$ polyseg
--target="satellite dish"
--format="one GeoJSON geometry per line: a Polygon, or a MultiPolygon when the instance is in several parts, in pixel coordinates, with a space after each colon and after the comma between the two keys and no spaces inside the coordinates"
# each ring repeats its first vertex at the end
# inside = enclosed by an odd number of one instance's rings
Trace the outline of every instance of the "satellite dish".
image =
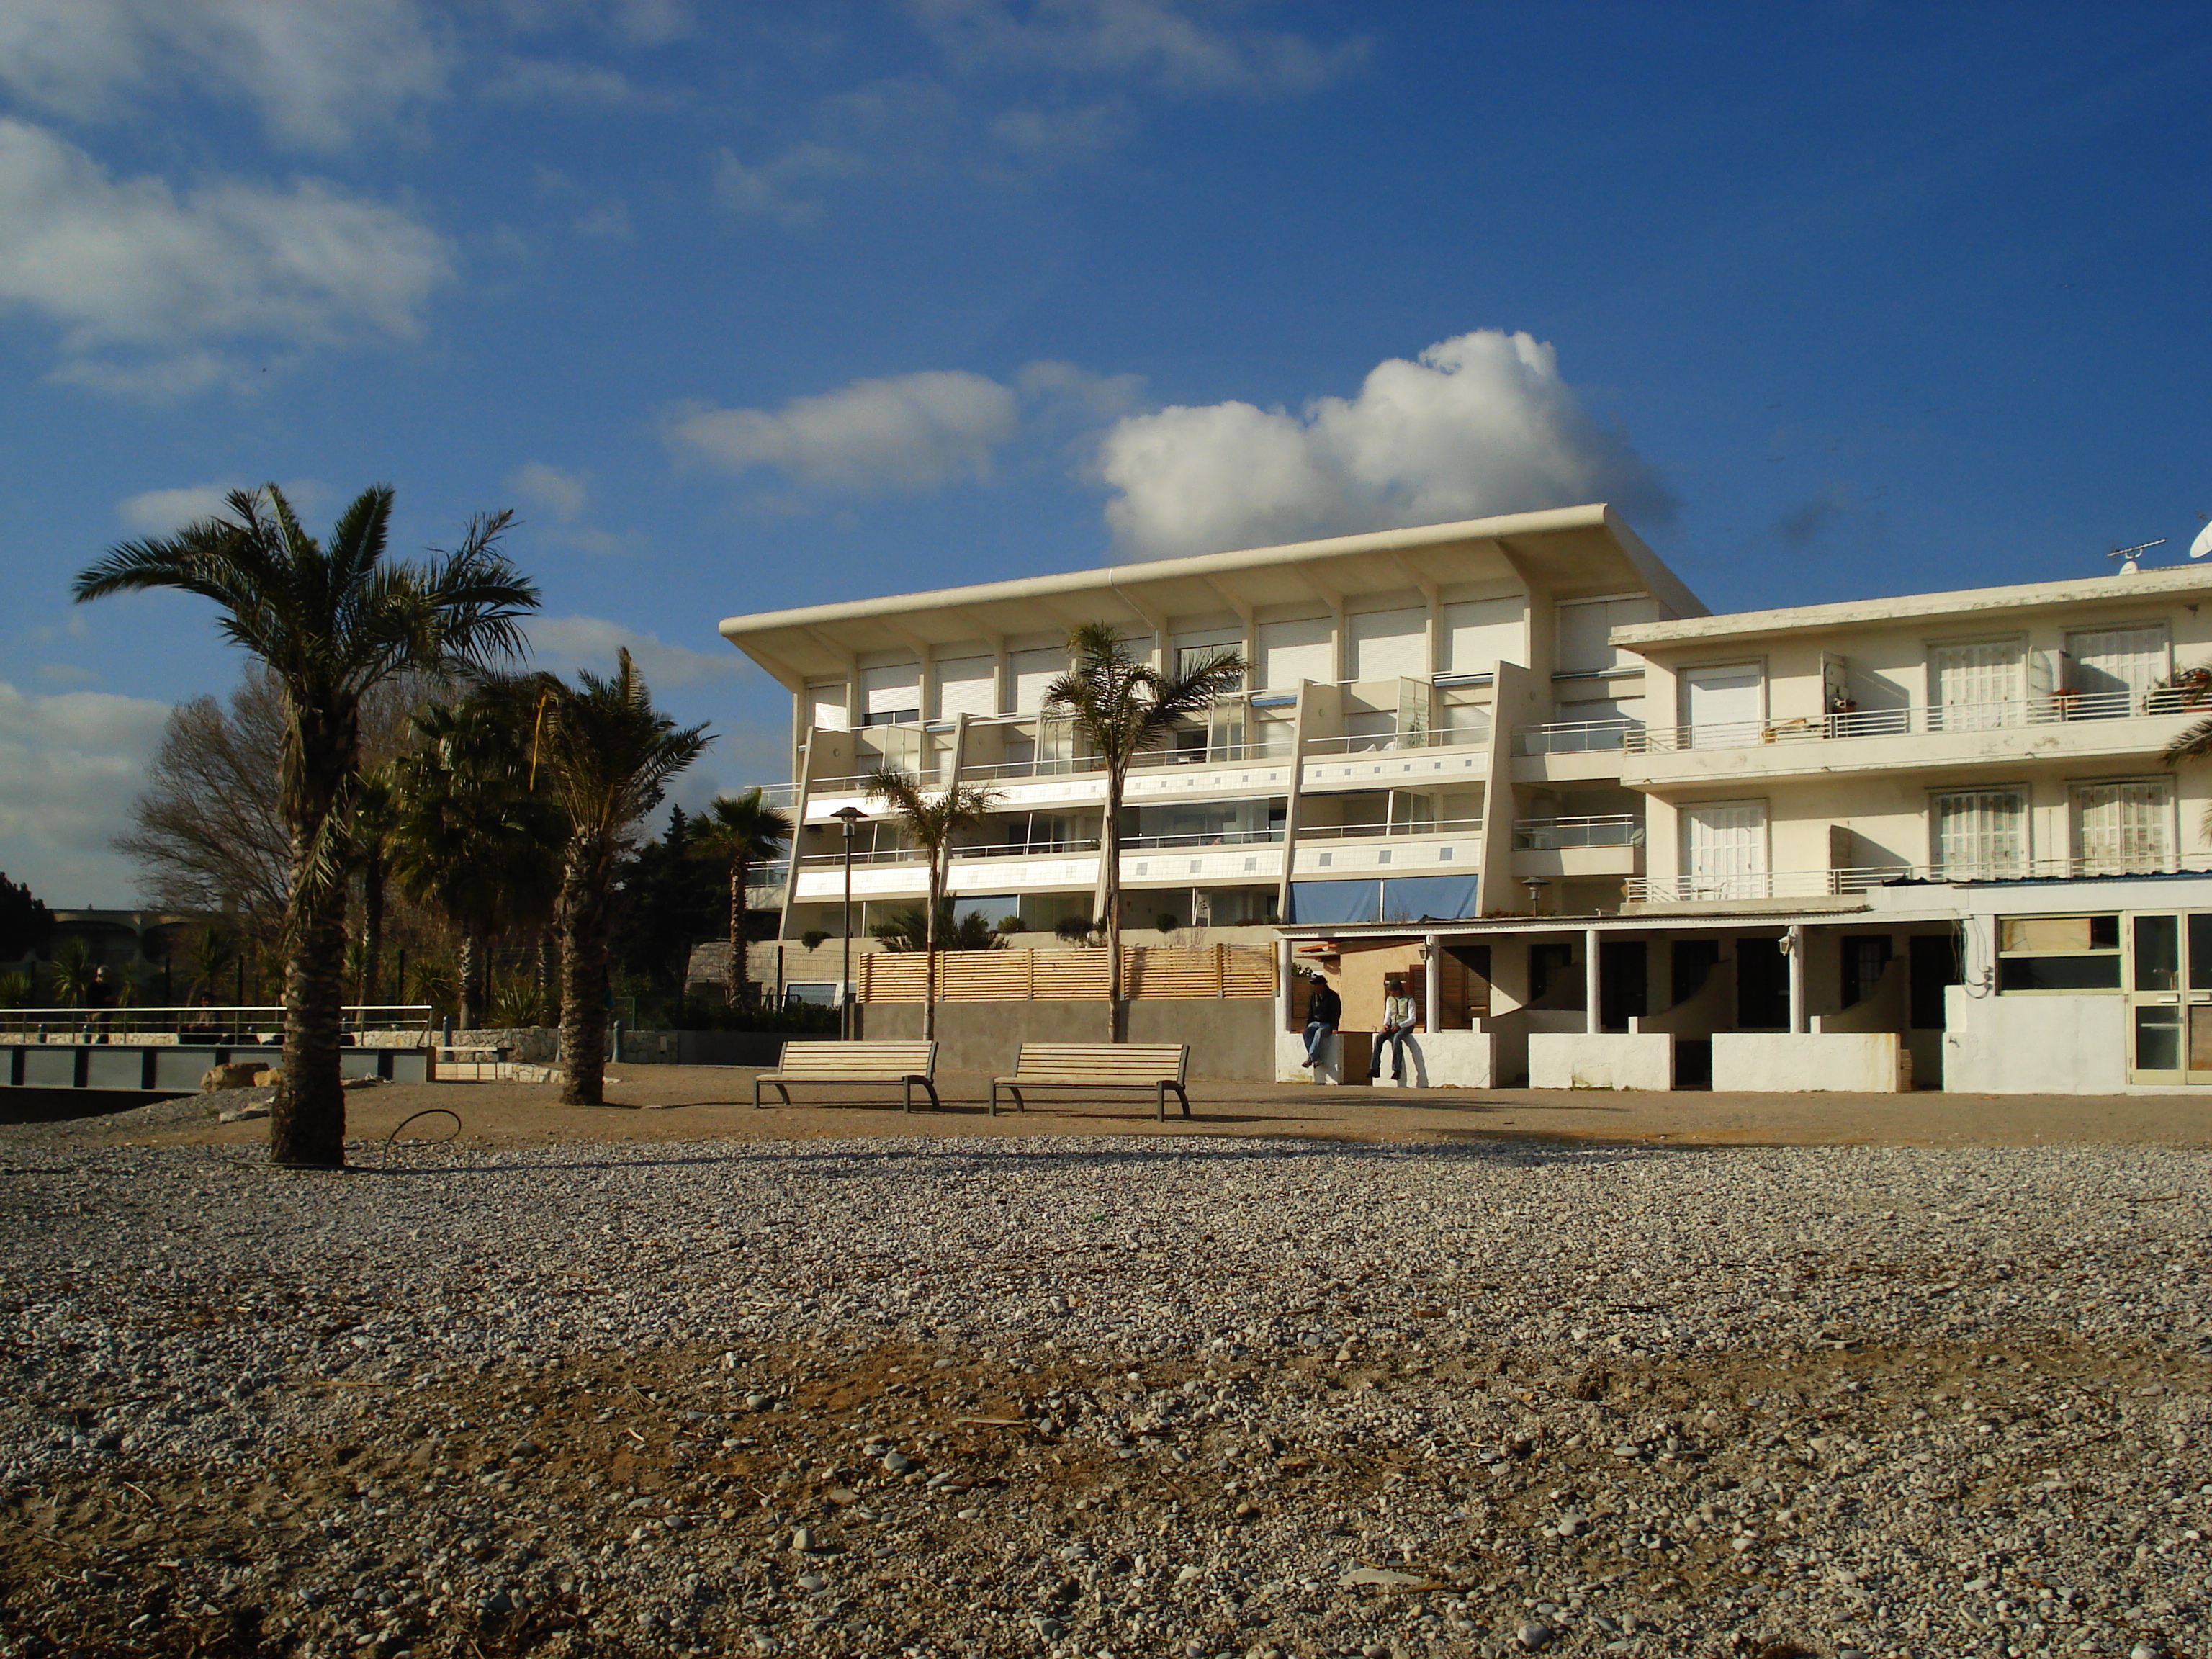
{"type": "Polygon", "coordinates": [[[2209,521],[2190,546],[2188,555],[2191,559],[2200,559],[2212,554],[2212,521],[2209,521]]]}

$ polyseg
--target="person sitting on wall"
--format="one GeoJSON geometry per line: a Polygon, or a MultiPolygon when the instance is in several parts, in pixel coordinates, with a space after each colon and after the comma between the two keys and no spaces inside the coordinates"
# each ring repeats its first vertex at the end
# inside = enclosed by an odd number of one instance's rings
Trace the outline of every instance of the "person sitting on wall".
{"type": "Polygon", "coordinates": [[[97,969],[92,981],[85,989],[84,1003],[89,1015],[88,1022],[95,1043],[107,1043],[110,1040],[110,1027],[120,1000],[119,988],[111,977],[107,968],[104,964],[97,969]]]}
{"type": "Polygon", "coordinates": [[[1316,969],[1310,974],[1311,982],[1304,1033],[1307,1057],[1301,1064],[1304,1068],[1312,1068],[1320,1063],[1322,1048],[1336,1030],[1341,1017],[1341,999],[1329,985],[1322,973],[1316,969]]]}
{"type": "Polygon", "coordinates": [[[1391,975],[1385,977],[1385,1000],[1382,1024],[1370,1049],[1370,1081],[1379,1079],[1384,1044],[1391,1045],[1393,1081],[1404,1084],[1404,1044],[1415,1022],[1414,1006],[1403,975],[1391,975]]]}

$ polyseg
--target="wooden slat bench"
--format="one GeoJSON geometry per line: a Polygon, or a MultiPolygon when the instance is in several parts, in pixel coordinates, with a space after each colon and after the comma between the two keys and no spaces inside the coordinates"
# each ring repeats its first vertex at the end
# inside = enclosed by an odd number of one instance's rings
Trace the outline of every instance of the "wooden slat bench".
{"type": "Polygon", "coordinates": [[[1024,1111],[1024,1090],[1036,1088],[1150,1091],[1156,1094],[1156,1116],[1164,1121],[1166,1096],[1170,1090],[1179,1097],[1185,1117],[1192,1115],[1184,1081],[1188,1054],[1188,1044],[1109,1044],[1024,1042],[1020,1047],[1013,1074],[992,1079],[991,1113],[995,1116],[1000,1090],[1004,1087],[1024,1111]]]}
{"type": "Polygon", "coordinates": [[[934,1042],[787,1042],[782,1048],[776,1069],[757,1074],[754,1081],[756,1109],[762,1106],[762,1085],[775,1086],[786,1105],[792,1104],[787,1085],[794,1083],[834,1085],[899,1084],[905,1111],[912,1111],[912,1088],[917,1084],[926,1091],[933,1109],[943,1109],[933,1081],[937,1045],[934,1042]]]}

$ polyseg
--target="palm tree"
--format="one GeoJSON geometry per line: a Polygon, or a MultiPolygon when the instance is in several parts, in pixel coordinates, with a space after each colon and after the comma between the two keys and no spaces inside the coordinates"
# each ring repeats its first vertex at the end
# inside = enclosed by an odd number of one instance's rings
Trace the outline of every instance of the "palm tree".
{"type": "Polygon", "coordinates": [[[380,483],[349,502],[325,542],[307,535],[277,488],[231,493],[225,510],[166,537],[124,543],[78,575],[72,592],[79,603],[114,593],[166,588],[197,594],[221,607],[220,634],[268,665],[283,690],[285,731],[279,774],[281,806],[289,839],[289,872],[283,928],[284,1024],[283,1079],[270,1108],[270,1161],[281,1165],[343,1168],[345,1115],[339,1060],[348,876],[353,854],[352,818],[361,781],[361,718],[364,697],[398,675],[473,673],[523,647],[519,618],[537,605],[537,590],[499,550],[511,514],[483,514],[471,520],[459,548],[415,564],[385,558],[393,490],[380,483]]]}
{"type": "Polygon", "coordinates": [[[995,790],[957,784],[932,793],[914,775],[886,767],[878,769],[868,780],[867,795],[887,805],[905,840],[925,853],[928,865],[923,946],[926,956],[926,988],[923,1036],[927,1041],[935,1037],[936,955],[940,917],[949,910],[945,896],[951,847],[957,833],[980,825],[997,797],[995,790]]]}
{"type": "Polygon", "coordinates": [[[538,761],[554,798],[566,812],[569,830],[563,854],[557,915],[562,969],[562,1046],[566,1065],[563,1104],[603,1104],[611,892],[615,861],[637,825],[660,801],[670,781],[692,765],[710,739],[703,726],[678,729],[672,718],[653,707],[647,689],[626,648],[612,678],[580,672],[575,688],[546,678],[538,761]]]}
{"type": "Polygon", "coordinates": [[[423,746],[394,764],[394,830],[390,854],[392,871],[409,898],[441,912],[459,936],[459,1027],[471,1030],[481,1026],[486,1003],[489,951],[495,936],[508,929],[541,924],[552,915],[567,822],[549,793],[530,787],[527,748],[532,710],[528,694],[508,682],[483,684],[453,705],[434,704],[416,720],[423,746]]]}
{"type": "Polygon", "coordinates": [[[363,1006],[380,1003],[386,888],[398,823],[398,803],[393,766],[388,764],[364,776],[356,800],[354,834],[362,882],[362,919],[356,1000],[363,1006]]]}
{"type": "Polygon", "coordinates": [[[1176,726],[1208,711],[1240,683],[1247,666],[1240,653],[1227,648],[1183,673],[1164,675],[1131,654],[1117,629],[1096,622],[1073,630],[1068,642],[1073,665],[1048,688],[1042,712],[1064,716],[1103,765],[1106,774],[1100,890],[1109,956],[1109,1004],[1113,1041],[1125,1038],[1121,953],[1120,823],[1127,771],[1139,755],[1167,745],[1176,726]]]}
{"type": "MultiPolygon", "coordinates": [[[[955,919],[951,900],[945,899],[939,904],[938,941],[947,951],[980,951],[1007,949],[1007,936],[978,912],[971,911],[955,919]]],[[[894,912],[868,930],[888,952],[910,952],[926,949],[928,930],[921,907],[915,906],[894,912]]]]}
{"type": "Polygon", "coordinates": [[[748,1000],[745,954],[746,881],[752,865],[779,861],[791,842],[794,826],[789,815],[765,804],[762,790],[757,787],[735,798],[718,797],[694,827],[690,849],[693,856],[727,864],[730,872],[729,934],[731,956],[726,986],[727,1001],[732,1007],[748,1000]]]}

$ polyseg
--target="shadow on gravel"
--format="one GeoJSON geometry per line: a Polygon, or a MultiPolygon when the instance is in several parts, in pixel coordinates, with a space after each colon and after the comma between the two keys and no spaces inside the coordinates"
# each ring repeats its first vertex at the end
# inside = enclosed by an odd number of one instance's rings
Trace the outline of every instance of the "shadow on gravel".
{"type": "Polygon", "coordinates": [[[1534,1166],[1571,1163],[1647,1161],[1705,1149],[1579,1140],[1566,1137],[1498,1137],[1412,1143],[1304,1136],[1255,1138],[1255,1143],[1229,1147],[1209,1138],[1157,1139],[1068,1149],[997,1139],[962,1143],[898,1141],[860,1150],[831,1143],[747,1143],[715,1152],[631,1158],[565,1158],[509,1161],[495,1158],[465,1163],[406,1163],[356,1165],[356,1173],[425,1179],[465,1174],[532,1174],[588,1171],[624,1172],[763,1165],[804,1169],[830,1176],[866,1174],[888,1164],[907,1163],[1066,1169],[1125,1169],[1149,1164],[1182,1169],[1196,1165],[1287,1164],[1352,1155],[1372,1160],[1432,1162],[1441,1158],[1534,1166]]]}

